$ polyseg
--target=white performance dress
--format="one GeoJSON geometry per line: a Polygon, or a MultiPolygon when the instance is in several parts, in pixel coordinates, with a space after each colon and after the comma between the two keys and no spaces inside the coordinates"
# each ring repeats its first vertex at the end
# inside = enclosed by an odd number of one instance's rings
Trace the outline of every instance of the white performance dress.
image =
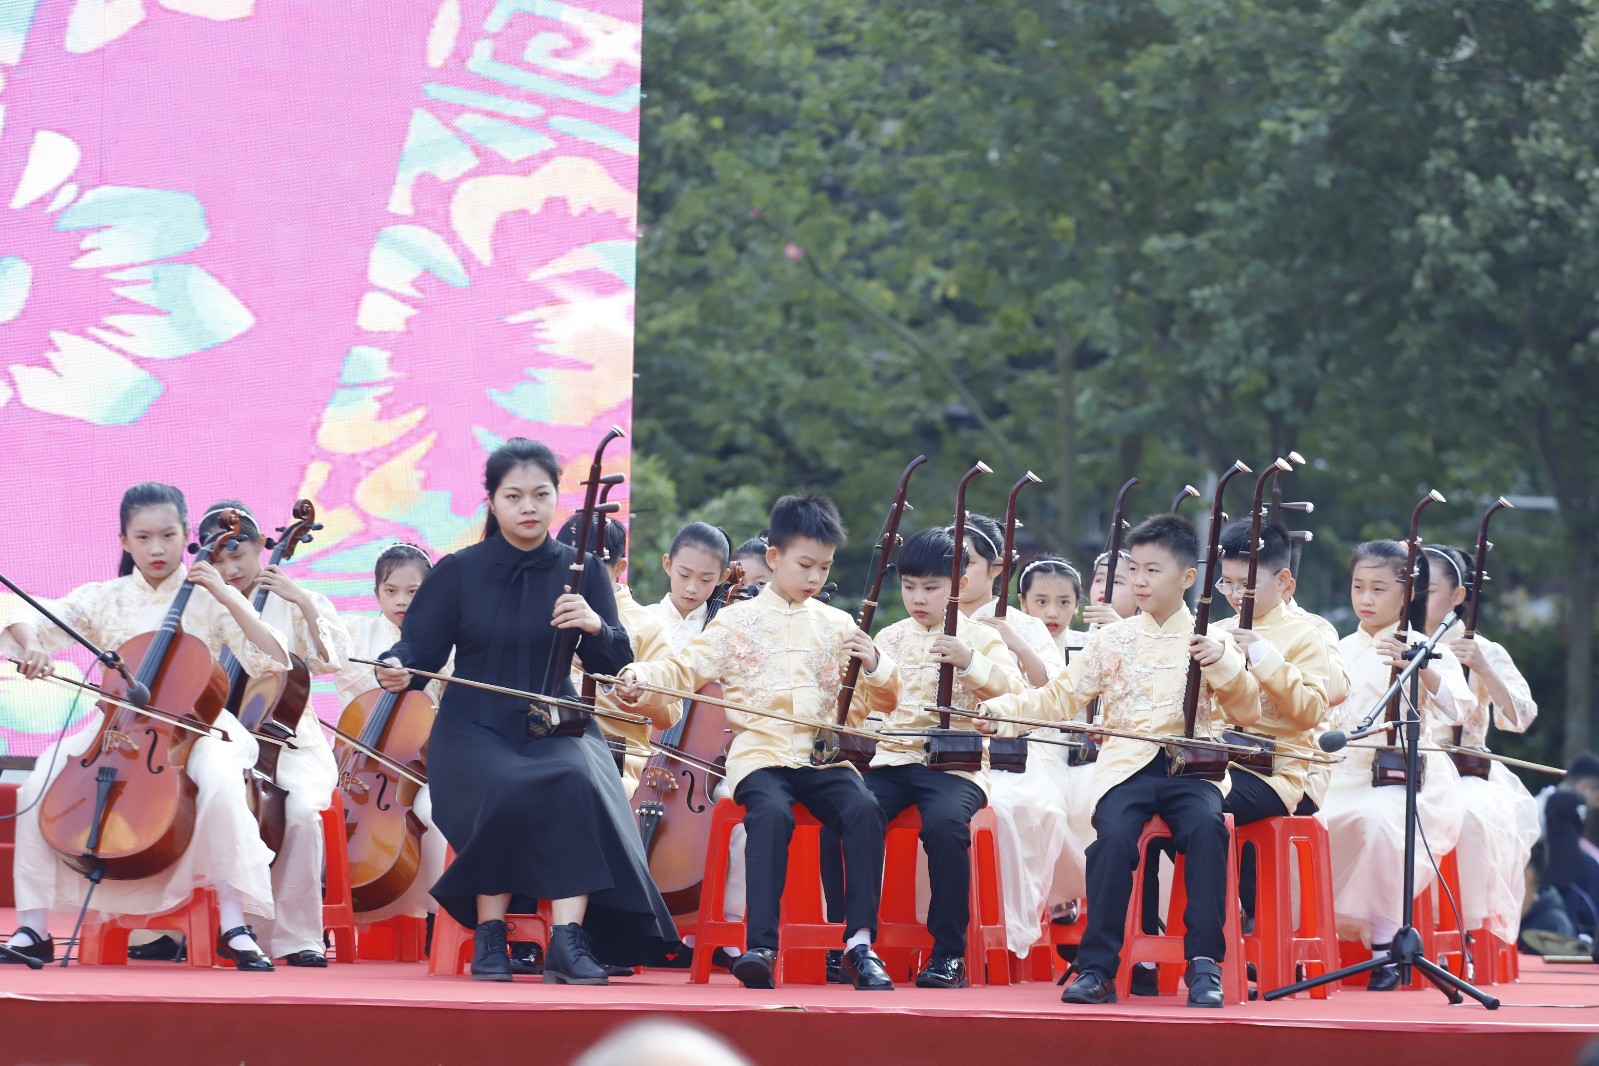
{"type": "MultiPolygon", "coordinates": [[[[1025,773],[990,773],[990,803],[995,813],[1002,878],[1008,949],[1022,958],[1042,939],[1045,913],[1085,894],[1085,850],[1095,837],[1091,826],[1092,800],[1089,788],[1094,766],[1068,767],[1068,748],[1042,743],[1029,746],[1025,773]]],[[[1008,611],[1005,619],[1044,661],[1050,678],[1064,671],[1066,648],[1080,647],[1087,634],[1065,630],[1058,641],[1039,620],[1019,611],[1008,611]]],[[[1072,736],[1055,730],[1034,730],[1035,735],[1052,739],[1068,739],[1072,736]]],[[[993,603],[974,611],[974,617],[992,617],[993,603]]]]}
{"type": "MultiPolygon", "coordinates": [[[[293,748],[280,751],[276,782],[287,791],[284,843],[271,869],[276,915],[258,931],[264,952],[276,959],[303,951],[323,952],[322,883],[325,855],[321,813],[329,807],[338,780],[332,750],[309,702],[297,726],[293,748]]],[[[319,653],[302,611],[276,596],[268,596],[261,619],[288,638],[291,653],[303,659],[312,675],[334,674],[346,665],[352,650],[351,640],[331,603],[322,595],[310,591],[318,616],[318,633],[325,656],[319,653]]]]}
{"type": "MultiPolygon", "coordinates": [[[[1502,763],[1493,762],[1487,779],[1462,775],[1460,780],[1464,799],[1464,822],[1457,847],[1464,923],[1467,929],[1485,928],[1503,941],[1514,943],[1518,935],[1525,893],[1525,869],[1541,830],[1539,806],[1522,781],[1502,763]]],[[[1474,636],[1487,660],[1509,689],[1514,702],[1507,708],[1493,702],[1479,674],[1473,672],[1469,679],[1477,704],[1463,722],[1462,743],[1467,747],[1485,748],[1490,719],[1497,728],[1523,733],[1537,717],[1538,709],[1527,682],[1506,650],[1500,645],[1479,635],[1474,636]]],[[[1448,729],[1438,735],[1439,741],[1451,740],[1448,729]]]]}
{"type": "MultiPolygon", "coordinates": [[[[1339,938],[1371,943],[1374,925],[1380,935],[1397,927],[1402,911],[1405,788],[1398,786],[1372,787],[1371,774],[1376,736],[1344,748],[1345,760],[1328,773],[1326,792],[1317,815],[1329,829],[1335,917],[1339,938]]],[[[1418,837],[1414,869],[1416,894],[1429,890],[1436,878],[1428,850],[1439,860],[1457,845],[1464,815],[1464,799],[1458,774],[1446,754],[1424,751],[1423,785],[1418,795],[1418,811],[1427,846],[1418,837]]],[[[1349,698],[1328,713],[1334,730],[1354,730],[1388,687],[1391,671],[1379,656],[1375,638],[1358,629],[1338,644],[1352,685],[1349,698]]],[[[1429,665],[1442,679],[1437,696],[1421,687],[1423,742],[1437,723],[1452,724],[1470,712],[1476,702],[1454,656],[1441,647],[1442,657],[1429,665]]],[[[1412,631],[1407,640],[1415,643],[1426,638],[1412,631]]],[[[1394,632],[1391,626],[1378,636],[1394,632]]]]}
{"type": "MultiPolygon", "coordinates": [[[[443,873],[448,843],[432,822],[430,786],[422,786],[413,800],[412,809],[424,826],[419,867],[411,887],[391,904],[375,910],[356,913],[360,923],[373,923],[397,916],[422,917],[437,910],[437,903],[429,890],[443,873]]],[[[400,630],[383,615],[379,614],[357,618],[346,616],[345,627],[349,634],[354,657],[371,659],[392,647],[400,640],[400,630]]],[[[373,667],[346,661],[335,677],[335,688],[341,708],[347,708],[354,699],[378,687],[373,667]]],[[[442,682],[431,681],[425,690],[437,706],[442,694],[442,682]]],[[[450,674],[454,657],[438,672],[450,674]]]]}
{"type": "MultiPolygon", "coordinates": [[[[191,842],[176,862],[158,874],[135,880],[104,880],[93,892],[91,913],[101,916],[157,914],[183,905],[196,888],[224,881],[239,892],[246,912],[269,919],[274,909],[269,867],[274,854],[262,841],[247,802],[244,774],[255,766],[258,742],[225,710],[214,723],[230,740],[203,737],[192,743],[185,770],[197,787],[195,823],[191,842]]],[[[158,629],[187,575],[183,568],[153,589],[140,572],[106,582],[88,584],[47,605],[51,611],[103,649],[116,649],[132,637],[158,629]]],[[[76,911],[83,903],[88,881],[65,865],[45,841],[35,807],[16,821],[15,890],[17,908],[76,911]]],[[[184,632],[204,642],[215,658],[225,643],[240,650],[239,661],[251,676],[285,669],[271,656],[246,640],[229,612],[203,588],[195,587],[181,623],[184,632]]],[[[17,795],[18,810],[29,809],[71,759],[87,750],[103,717],[97,709],[81,731],[43,753],[17,795]]],[[[63,631],[28,607],[8,622],[32,624],[46,650],[56,653],[73,643],[63,631]]],[[[14,640],[0,632],[0,654],[18,654],[14,640]]]]}

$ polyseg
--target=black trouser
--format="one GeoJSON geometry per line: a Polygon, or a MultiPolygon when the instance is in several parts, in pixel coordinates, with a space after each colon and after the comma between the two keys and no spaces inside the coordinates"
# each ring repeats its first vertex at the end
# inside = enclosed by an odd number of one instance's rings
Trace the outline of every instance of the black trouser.
{"type": "MultiPolygon", "coordinates": [[[[1224,801],[1224,811],[1233,815],[1235,829],[1269,818],[1286,816],[1289,812],[1279,796],[1264,779],[1252,773],[1234,767],[1229,770],[1230,790],[1224,801]]],[[[1255,915],[1258,856],[1253,846],[1242,850],[1239,862],[1239,898],[1245,914],[1251,918],[1255,915]]]]}
{"type": "MultiPolygon", "coordinates": [[[[982,789],[967,779],[919,764],[873,768],[864,775],[866,786],[878,802],[888,823],[910,806],[918,808],[922,824],[919,836],[928,860],[930,895],[926,927],[934,940],[935,954],[963,958],[970,915],[970,819],[987,804],[982,789]]],[[[839,921],[838,901],[845,896],[845,881],[838,839],[823,832],[822,870],[830,920],[839,921]]]]}
{"type": "Polygon", "coordinates": [[[875,936],[882,874],[885,820],[882,811],[857,774],[846,769],[794,768],[763,768],[749,774],[738,785],[733,799],[746,808],[746,902],[747,948],[777,949],[781,897],[786,877],[789,843],[794,827],[792,804],[801,803],[841,841],[847,879],[845,937],[865,928],[875,936]]]}
{"type": "Polygon", "coordinates": [[[1138,840],[1145,825],[1158,814],[1170,827],[1176,847],[1186,858],[1185,958],[1224,959],[1226,948],[1224,933],[1228,839],[1223,816],[1221,791],[1212,783],[1195,778],[1167,777],[1165,755],[1158,755],[1132,777],[1109,790],[1098,802],[1093,817],[1097,838],[1086,851],[1088,919],[1076,963],[1078,971],[1094,970],[1111,977],[1118,971],[1134,871],[1139,861],[1138,840]]]}
{"type": "MultiPolygon", "coordinates": [[[[1288,812],[1277,793],[1260,777],[1232,766],[1229,770],[1230,789],[1223,801],[1223,812],[1234,816],[1235,829],[1271,817],[1285,816],[1288,812]]],[[[1174,853],[1169,842],[1161,841],[1151,845],[1151,861],[1145,863],[1143,925],[1145,932],[1156,932],[1160,927],[1159,902],[1159,882],[1160,864],[1154,860],[1154,855],[1170,855],[1174,853]]],[[[1252,847],[1244,850],[1239,865],[1239,897],[1245,913],[1252,918],[1255,912],[1258,857],[1252,847]]]]}

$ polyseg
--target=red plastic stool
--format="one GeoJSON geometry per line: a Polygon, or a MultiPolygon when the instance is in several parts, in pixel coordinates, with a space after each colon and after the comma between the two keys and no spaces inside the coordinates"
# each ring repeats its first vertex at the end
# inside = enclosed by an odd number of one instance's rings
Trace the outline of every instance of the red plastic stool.
{"type": "MultiPolygon", "coordinates": [[[[1256,965],[1259,989],[1270,990],[1299,981],[1301,965],[1306,979],[1339,968],[1340,958],[1333,908],[1329,840],[1325,827],[1314,817],[1283,816],[1264,819],[1237,830],[1237,845],[1240,864],[1244,846],[1253,845],[1256,851],[1257,883],[1254,931],[1244,935],[1245,958],[1256,965]],[[1298,886],[1296,894],[1291,873],[1297,868],[1298,886]],[[1296,901],[1299,913],[1297,927],[1293,916],[1296,901]]],[[[1310,991],[1312,998],[1325,999],[1333,986],[1324,985],[1310,991]]]]}
{"type": "Polygon", "coordinates": [[[192,967],[210,968],[218,964],[215,945],[219,932],[220,919],[214,891],[209,888],[196,889],[186,903],[163,913],[148,915],[122,915],[103,921],[86,923],[79,937],[79,963],[83,965],[127,965],[129,938],[132,931],[143,929],[175,930],[185,938],[187,962],[192,967]]]}
{"type": "MultiPolygon", "coordinates": [[[[1139,863],[1133,874],[1133,886],[1127,913],[1122,964],[1116,977],[1118,997],[1130,996],[1133,966],[1139,962],[1154,963],[1164,970],[1160,981],[1163,992],[1175,992],[1179,968],[1186,964],[1183,941],[1183,913],[1186,904],[1185,863],[1181,853],[1177,856],[1165,934],[1145,934],[1142,929],[1144,865],[1149,860],[1148,847],[1153,840],[1172,837],[1169,828],[1158,815],[1145,826],[1138,843],[1139,863]]],[[[1236,903],[1238,889],[1237,854],[1232,815],[1224,815],[1228,838],[1223,935],[1227,946],[1226,958],[1220,962],[1224,995],[1230,1002],[1247,1003],[1247,986],[1244,948],[1236,903]]]]}
{"type": "Polygon", "coordinates": [[[346,828],[342,792],[335,789],[329,807],[320,812],[324,837],[325,861],[322,921],[325,934],[330,935],[333,942],[333,961],[354,964],[358,958],[357,937],[350,878],[346,828]]]}
{"type": "MultiPolygon", "coordinates": [[[[429,976],[457,976],[468,971],[474,946],[475,931],[462,926],[442,909],[435,916],[433,941],[428,960],[429,976]]],[[[549,933],[552,923],[548,901],[541,901],[538,914],[507,914],[506,919],[509,939],[538,942],[547,957],[549,942],[549,933]]],[[[454,848],[447,848],[445,864],[446,869],[455,859],[454,848]]]]}
{"type": "MultiPolygon", "coordinates": [[[[921,826],[920,812],[912,806],[896,817],[887,828],[883,885],[878,932],[874,946],[890,972],[911,981],[932,953],[933,940],[916,912],[916,878],[921,826]]],[[[969,985],[1010,984],[1012,979],[1004,919],[995,817],[991,809],[984,807],[971,820],[971,875],[969,883],[969,920],[965,961],[969,985]]]]}
{"type": "MultiPolygon", "coordinates": [[[[790,841],[788,863],[779,923],[779,944],[773,982],[779,987],[786,981],[815,984],[825,983],[825,952],[842,948],[844,937],[843,924],[826,922],[820,875],[820,823],[801,805],[794,805],[795,830],[790,841]]],[[[690,983],[708,983],[714,949],[720,947],[736,955],[747,949],[745,921],[728,921],[722,915],[732,828],[742,823],[745,808],[724,797],[714,808],[707,850],[705,873],[702,883],[693,962],[690,973],[690,983]]]]}
{"type": "Polygon", "coordinates": [[[358,957],[364,960],[410,962],[422,961],[427,955],[426,944],[426,919],[406,915],[400,915],[372,923],[359,923],[357,927],[358,957]]]}
{"type": "Polygon", "coordinates": [[[1473,932],[1473,953],[1476,970],[1477,984],[1509,983],[1519,981],[1519,951],[1514,943],[1505,941],[1484,927],[1473,932]]]}

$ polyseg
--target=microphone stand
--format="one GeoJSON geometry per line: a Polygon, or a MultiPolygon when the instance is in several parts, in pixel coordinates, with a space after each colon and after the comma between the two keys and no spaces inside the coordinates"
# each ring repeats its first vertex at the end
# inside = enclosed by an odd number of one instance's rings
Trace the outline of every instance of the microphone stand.
{"type": "Polygon", "coordinates": [[[1492,1011],[1498,1008],[1501,1002],[1426,957],[1420,935],[1414,928],[1415,862],[1418,819],[1417,806],[1420,772],[1420,671],[1429,660],[1441,657],[1435,648],[1456,617],[1452,612],[1429,638],[1405,651],[1406,665],[1362,724],[1352,735],[1326,734],[1322,741],[1333,740],[1330,750],[1341,748],[1348,740],[1379,731],[1374,722],[1391,700],[1408,682],[1409,698],[1400,729],[1406,751],[1405,812],[1405,837],[1401,924],[1386,955],[1266,992],[1262,999],[1273,1001],[1390,965],[1398,966],[1401,985],[1410,984],[1412,968],[1420,970],[1455,1006],[1462,1002],[1462,992],[1492,1011]]]}
{"type": "Polygon", "coordinates": [[[116,650],[103,650],[64,621],[4,575],[0,573],[0,582],[65,633],[73,640],[91,653],[103,667],[116,671],[123,679],[127,686],[124,696],[127,702],[141,709],[147,705],[150,697],[149,689],[133,676],[116,650]]]}

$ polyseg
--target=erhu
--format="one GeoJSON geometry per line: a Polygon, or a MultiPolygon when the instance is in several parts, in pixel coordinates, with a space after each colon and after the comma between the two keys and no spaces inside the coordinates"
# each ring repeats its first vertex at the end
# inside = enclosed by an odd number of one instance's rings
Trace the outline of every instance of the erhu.
{"type": "MultiPolygon", "coordinates": [[[[1197,712],[1202,679],[1200,663],[1189,656],[1183,704],[1183,740],[1166,744],[1169,777],[1191,777],[1219,781],[1225,777],[1229,761],[1226,753],[1184,742],[1196,740],[1197,712]]],[[[1236,461],[1218,479],[1214,493],[1206,548],[1205,583],[1197,602],[1193,634],[1204,637],[1208,631],[1210,611],[1214,593],[1213,579],[1218,567],[1220,534],[1223,522],[1224,491],[1228,482],[1238,474],[1252,472],[1242,461],[1236,461]]]]}
{"type": "MultiPolygon", "coordinates": [[[[1012,486],[1008,497],[1005,515],[999,594],[994,610],[995,620],[1004,621],[1007,612],[1010,594],[1010,580],[1015,560],[1015,530],[1019,524],[1016,513],[1018,493],[1028,484],[1041,483],[1042,479],[1030,470],[1012,486]]],[[[1010,772],[1026,772],[1028,745],[1023,737],[994,737],[989,740],[989,766],[991,770],[1010,772]]],[[[957,552],[963,552],[963,546],[957,546],[957,552]]]]}
{"type": "MultiPolygon", "coordinates": [[[[984,761],[984,736],[970,729],[951,729],[950,710],[952,706],[955,668],[953,663],[942,663],[939,668],[936,697],[939,726],[928,731],[925,746],[928,767],[941,770],[976,772],[982,770],[984,761]]],[[[966,516],[965,499],[968,485],[977,475],[991,472],[991,468],[979,460],[961,479],[957,489],[953,531],[953,554],[950,595],[945,608],[944,635],[955,637],[960,614],[959,588],[965,569],[966,552],[965,541],[966,516]]]]}
{"type": "MultiPolygon", "coordinates": [[[[1417,564],[1421,541],[1419,531],[1422,511],[1433,502],[1447,502],[1437,490],[1431,490],[1414,507],[1408,531],[1406,560],[1403,573],[1400,611],[1395,634],[1401,642],[1406,640],[1410,627],[1409,616],[1412,608],[1417,564]]],[[[1404,785],[1407,777],[1405,752],[1401,746],[1391,744],[1375,751],[1372,767],[1372,783],[1374,787],[1404,785]]],[[[1396,726],[1401,720],[1402,693],[1396,688],[1384,714],[1385,721],[1396,726]]],[[[1397,680],[1404,668],[1396,666],[1391,669],[1390,685],[1397,680]]],[[[1418,789],[1422,786],[1425,767],[1424,762],[1418,762],[1418,789]]]]}
{"type": "MultiPolygon", "coordinates": [[[[869,634],[881,593],[890,558],[901,542],[898,532],[904,512],[913,509],[907,501],[908,486],[913,473],[928,461],[926,455],[917,455],[902,473],[877,546],[877,553],[867,591],[862,603],[858,626],[869,634]]],[[[862,769],[870,764],[875,748],[868,740],[843,734],[825,733],[817,738],[812,755],[813,765],[824,765],[834,762],[840,757],[862,769]]],[[[838,697],[836,719],[838,726],[847,723],[862,665],[862,660],[851,658],[845,669],[838,697]]]]}
{"type": "MultiPolygon", "coordinates": [[[[1487,536],[1490,519],[1499,510],[1514,507],[1508,500],[1501,496],[1486,509],[1481,518],[1474,553],[1473,568],[1467,583],[1469,596],[1466,608],[1463,636],[1469,640],[1475,636],[1484,583],[1489,579],[1485,569],[1487,556],[1493,547],[1487,536]]],[[[1457,725],[1452,728],[1453,745],[1463,750],[1450,751],[1450,756],[1461,776],[1488,778],[1493,759],[1464,748],[1463,725],[1457,725]]],[[[1470,672],[1468,667],[1463,667],[1463,673],[1469,682],[1470,672]]]]}
{"type": "MultiPolygon", "coordinates": [[[[1114,583],[1122,551],[1121,544],[1127,524],[1125,517],[1125,500],[1131,489],[1141,484],[1136,475],[1123,484],[1116,497],[1104,552],[1100,557],[1106,565],[1106,577],[1100,599],[1101,603],[1112,603],[1114,598],[1114,583]]],[[[1074,767],[1097,762],[1099,750],[1097,743],[1086,734],[1079,738],[1079,745],[1068,753],[1068,765],[1074,767]]],[[[1090,723],[1098,716],[1101,702],[1097,696],[1087,707],[1086,718],[1090,723]]],[[[1191,486],[1186,486],[1178,501],[1186,497],[1191,486]]],[[[1098,567],[1097,560],[1094,569],[1098,567]]]]}

